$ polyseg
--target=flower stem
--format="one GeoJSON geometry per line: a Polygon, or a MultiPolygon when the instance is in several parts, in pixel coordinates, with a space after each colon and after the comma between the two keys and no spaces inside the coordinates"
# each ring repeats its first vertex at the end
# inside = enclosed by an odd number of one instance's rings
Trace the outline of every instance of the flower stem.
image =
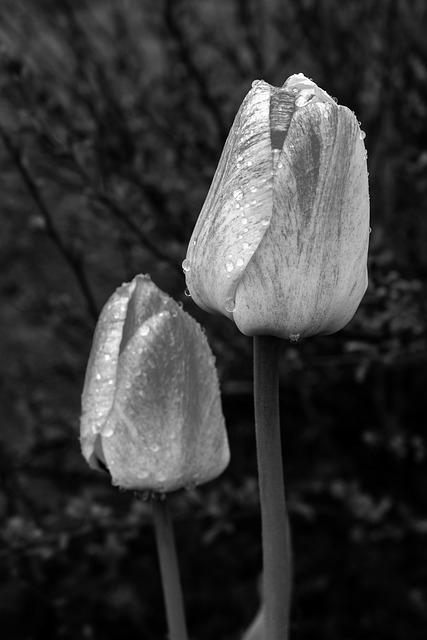
{"type": "Polygon", "coordinates": [[[152,498],[152,509],[155,531],[158,554],[160,563],[163,591],[164,595],[170,640],[187,640],[188,638],[178,564],[171,518],[167,498],[161,499],[152,498]]]}
{"type": "Polygon", "coordinates": [[[265,621],[265,640],[286,640],[288,636],[292,578],[290,540],[283,476],[282,455],[279,410],[279,359],[281,342],[279,338],[268,336],[255,336],[254,341],[254,378],[255,418],[262,527],[265,621]]]}

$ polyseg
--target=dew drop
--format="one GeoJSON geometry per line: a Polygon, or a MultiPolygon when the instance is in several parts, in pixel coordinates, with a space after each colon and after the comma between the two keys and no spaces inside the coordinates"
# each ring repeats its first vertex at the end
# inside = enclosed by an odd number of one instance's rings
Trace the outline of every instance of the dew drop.
{"type": "Polygon", "coordinates": [[[245,261],[241,258],[238,258],[236,261],[236,266],[239,267],[243,266],[244,262],[245,261]]]}
{"type": "Polygon", "coordinates": [[[236,203],[235,206],[236,209],[239,209],[241,205],[238,203],[236,203]]]}
{"type": "Polygon", "coordinates": [[[109,354],[106,354],[104,357],[105,360],[108,361],[112,358],[111,357],[109,354]]]}
{"type": "Polygon", "coordinates": [[[243,161],[243,156],[241,155],[237,157],[237,162],[239,162],[243,161]]]}
{"type": "Polygon", "coordinates": [[[252,166],[252,164],[253,164],[251,160],[248,160],[247,162],[247,166],[252,166]]]}
{"type": "Polygon", "coordinates": [[[236,237],[240,240],[241,240],[243,236],[240,234],[236,237]]]}
{"type": "Polygon", "coordinates": [[[248,242],[244,242],[242,246],[243,246],[243,249],[247,249],[249,248],[249,244],[248,242]]]}
{"type": "Polygon", "coordinates": [[[282,162],[278,162],[277,167],[278,168],[283,168],[283,164],[282,162]]]}
{"type": "Polygon", "coordinates": [[[251,204],[254,205],[257,203],[257,199],[256,201],[255,199],[251,201],[251,204]]]}
{"type": "Polygon", "coordinates": [[[233,191],[233,196],[235,200],[240,200],[242,199],[244,194],[243,193],[242,188],[241,190],[240,188],[233,191]]]}
{"type": "Polygon", "coordinates": [[[362,130],[360,130],[359,136],[361,140],[365,139],[366,137],[366,133],[362,130]]]}
{"type": "Polygon", "coordinates": [[[296,334],[290,334],[289,336],[290,342],[297,342],[299,339],[300,334],[298,333],[296,334]]]}
{"type": "Polygon", "coordinates": [[[245,217],[243,217],[242,220],[242,224],[246,225],[248,223],[248,219],[245,217]]]}
{"type": "Polygon", "coordinates": [[[150,331],[150,327],[146,325],[145,325],[140,328],[140,333],[142,336],[146,336],[148,335],[150,331]]]}
{"type": "Polygon", "coordinates": [[[145,470],[139,470],[136,474],[137,479],[141,479],[141,480],[146,478],[149,476],[149,472],[145,470]]]}
{"type": "Polygon", "coordinates": [[[97,373],[95,377],[96,377],[96,380],[100,380],[102,376],[101,375],[100,373],[97,373]]]}
{"type": "Polygon", "coordinates": [[[103,437],[108,438],[112,437],[113,433],[114,433],[114,429],[111,425],[107,423],[107,424],[101,432],[101,434],[103,437]]]}
{"type": "Polygon", "coordinates": [[[225,267],[227,272],[232,272],[234,269],[234,263],[231,261],[227,261],[225,267]]]}
{"type": "Polygon", "coordinates": [[[188,289],[187,287],[184,291],[184,295],[187,297],[191,297],[191,294],[189,290],[188,289]]]}
{"type": "Polygon", "coordinates": [[[189,261],[186,257],[182,263],[182,268],[184,272],[186,272],[190,271],[191,266],[190,259],[189,261]]]}
{"type": "Polygon", "coordinates": [[[372,231],[372,229],[370,226],[369,229],[369,235],[372,231]]]}
{"type": "Polygon", "coordinates": [[[262,226],[266,226],[269,225],[269,220],[268,218],[265,218],[261,219],[260,223],[262,226]]]}
{"type": "Polygon", "coordinates": [[[252,193],[258,192],[256,191],[258,190],[256,186],[252,186],[254,187],[250,187],[252,188],[250,189],[252,193]]]}
{"type": "Polygon", "coordinates": [[[227,298],[225,302],[225,310],[228,312],[233,313],[235,310],[236,306],[235,302],[233,298],[227,298]]]}

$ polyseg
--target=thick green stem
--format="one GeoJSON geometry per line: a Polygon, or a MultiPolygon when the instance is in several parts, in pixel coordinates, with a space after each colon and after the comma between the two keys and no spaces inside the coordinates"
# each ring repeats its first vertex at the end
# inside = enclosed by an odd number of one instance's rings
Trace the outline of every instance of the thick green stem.
{"type": "Polygon", "coordinates": [[[284,489],[279,409],[279,360],[281,340],[270,336],[255,336],[254,341],[254,381],[255,415],[259,482],[262,525],[265,622],[265,640],[286,640],[288,636],[292,573],[289,529],[284,489]]]}
{"type": "Polygon", "coordinates": [[[162,500],[154,498],[152,501],[152,509],[162,580],[170,640],[188,640],[188,635],[186,625],[182,592],[181,588],[178,564],[175,544],[170,513],[168,505],[167,498],[162,500]]]}

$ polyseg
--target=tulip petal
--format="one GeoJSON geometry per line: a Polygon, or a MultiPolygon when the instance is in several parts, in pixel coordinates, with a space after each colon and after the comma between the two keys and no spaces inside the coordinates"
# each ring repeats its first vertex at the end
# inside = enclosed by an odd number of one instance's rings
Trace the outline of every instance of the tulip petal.
{"type": "Polygon", "coordinates": [[[168,491],[210,480],[220,474],[228,464],[229,452],[221,406],[218,381],[209,346],[200,326],[170,299],[169,308],[148,319],[132,336],[121,355],[117,375],[117,387],[114,404],[108,419],[109,430],[103,430],[102,449],[114,483],[122,487],[143,490],[168,491]]]}
{"type": "Polygon", "coordinates": [[[247,335],[268,334],[284,338],[334,332],[343,327],[352,317],[367,287],[367,254],[369,227],[369,208],[368,185],[365,151],[358,123],[353,113],[347,108],[321,102],[311,102],[302,109],[298,109],[293,116],[275,175],[273,211],[270,225],[240,280],[236,294],[235,322],[241,331],[247,335]]]}
{"type": "Polygon", "coordinates": [[[244,270],[260,241],[271,218],[272,206],[271,190],[272,176],[272,160],[269,115],[271,86],[260,80],[246,97],[236,117],[227,140],[213,181],[190,241],[186,259],[186,281],[188,289],[198,305],[208,311],[224,314],[231,318],[235,289],[244,270]]]}
{"type": "Polygon", "coordinates": [[[81,441],[83,455],[92,467],[98,468],[96,456],[93,456],[94,446],[97,435],[103,428],[113,402],[117,364],[122,336],[123,323],[125,319],[129,300],[134,286],[126,285],[117,289],[102,310],[95,332],[92,348],[87,368],[82,396],[81,441]]]}

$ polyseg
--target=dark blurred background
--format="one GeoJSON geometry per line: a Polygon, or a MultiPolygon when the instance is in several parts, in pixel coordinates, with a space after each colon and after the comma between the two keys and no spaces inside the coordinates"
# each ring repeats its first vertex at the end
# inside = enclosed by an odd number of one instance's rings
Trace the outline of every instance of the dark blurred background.
{"type": "Polygon", "coordinates": [[[90,470],[81,457],[78,439],[80,394],[98,311],[117,286],[139,273],[150,273],[156,284],[179,300],[205,327],[217,359],[232,453],[230,468],[218,480],[195,490],[177,493],[172,500],[191,636],[195,640],[238,640],[257,610],[261,557],[251,379],[251,343],[228,320],[204,315],[185,295],[181,263],[233,118],[252,81],[258,77],[278,86],[292,73],[303,72],[357,114],[366,133],[372,210],[369,289],[353,321],[340,334],[283,346],[281,387],[284,458],[295,554],[295,583],[292,640],[425,640],[427,631],[427,473],[426,469],[427,403],[426,289],[427,285],[427,4],[422,0],[268,0],[2,0],[0,6],[0,291],[0,378],[1,392],[0,461],[0,627],[3,640],[134,640],[161,640],[166,630],[154,539],[147,504],[113,488],[105,477],[90,470]]]}

